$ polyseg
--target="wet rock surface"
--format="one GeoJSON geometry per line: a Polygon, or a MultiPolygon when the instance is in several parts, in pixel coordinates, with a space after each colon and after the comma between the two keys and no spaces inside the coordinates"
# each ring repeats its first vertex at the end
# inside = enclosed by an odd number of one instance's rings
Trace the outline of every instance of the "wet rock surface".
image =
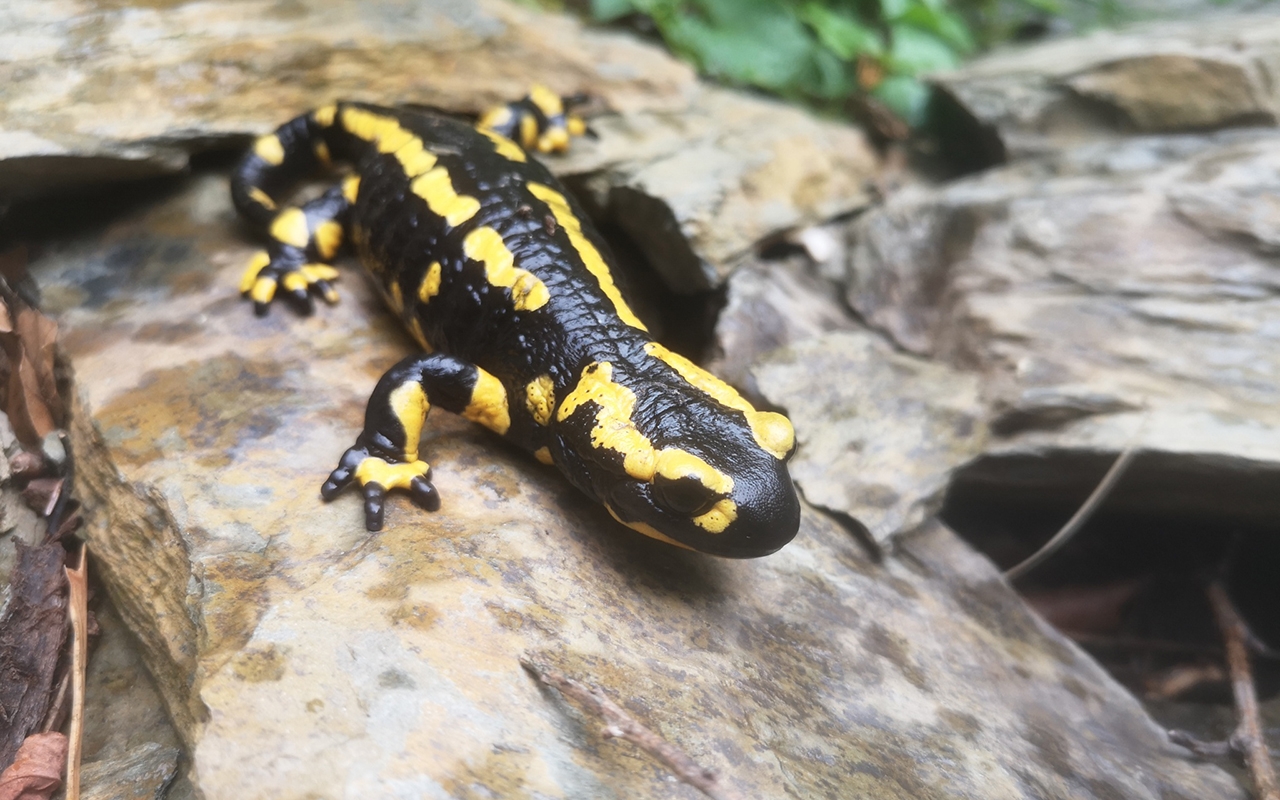
{"type": "Polygon", "coordinates": [[[365,533],[355,496],[319,503],[316,487],[359,427],[364,399],[375,379],[409,347],[359,279],[343,281],[344,301],[305,320],[281,312],[258,321],[233,292],[242,261],[253,249],[233,220],[223,176],[208,174],[166,190],[99,229],[48,245],[33,267],[61,321],[80,392],[73,440],[81,465],[78,489],[92,515],[89,540],[123,617],[140,635],[142,650],[190,753],[192,780],[206,798],[333,796],[560,796],[572,798],[694,796],[624,744],[600,739],[597,723],[535,686],[516,659],[530,651],[569,675],[593,683],[749,796],[930,798],[1241,797],[1233,781],[1214,768],[1187,761],[1128,695],[1079,652],[1029,614],[989,566],[935,522],[901,534],[894,556],[877,564],[845,529],[818,511],[806,509],[799,539],[771,558],[734,563],[676,550],[621,528],[555,474],[476,427],[445,414],[433,416],[424,444],[445,505],[434,515],[393,500],[384,532],[365,533]]]}

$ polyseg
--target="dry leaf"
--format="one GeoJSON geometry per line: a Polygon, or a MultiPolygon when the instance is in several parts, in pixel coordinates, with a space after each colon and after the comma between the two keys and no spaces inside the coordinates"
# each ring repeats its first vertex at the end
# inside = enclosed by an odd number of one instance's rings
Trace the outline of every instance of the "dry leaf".
{"type": "MultiPolygon", "coordinates": [[[[27,450],[38,450],[43,437],[61,426],[66,412],[57,390],[54,368],[54,352],[57,334],[56,323],[25,303],[6,286],[1,294],[5,305],[0,315],[0,398],[0,411],[6,413],[19,440],[27,450]]],[[[0,257],[0,272],[14,272],[17,268],[13,263],[17,257],[11,252],[0,257]]]]}
{"type": "Polygon", "coordinates": [[[17,561],[13,573],[9,603],[0,626],[0,703],[3,723],[0,727],[0,765],[7,764],[15,758],[27,735],[39,730],[46,716],[55,684],[55,672],[67,633],[67,583],[64,571],[65,551],[57,541],[29,548],[19,540],[15,542],[17,561]]]}
{"type": "Polygon", "coordinates": [[[67,757],[68,741],[66,736],[57,732],[32,734],[25,739],[17,753],[14,763],[0,774],[0,800],[48,800],[59,789],[67,757]]]}
{"type": "Polygon", "coordinates": [[[1023,592],[1023,599],[1051,624],[1061,631],[1072,633],[1104,634],[1113,632],[1120,628],[1125,605],[1149,583],[1145,578],[1123,580],[1096,586],[1074,586],[1023,592]]]}

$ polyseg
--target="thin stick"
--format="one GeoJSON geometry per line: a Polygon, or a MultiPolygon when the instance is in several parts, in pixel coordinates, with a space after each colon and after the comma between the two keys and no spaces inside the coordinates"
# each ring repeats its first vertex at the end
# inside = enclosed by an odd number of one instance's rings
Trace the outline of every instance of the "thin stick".
{"type": "Polygon", "coordinates": [[[1005,573],[1006,578],[1012,581],[1022,576],[1045,561],[1062,547],[1083,527],[1126,471],[1137,451],[1136,432],[1133,440],[1117,458],[1096,488],[1063,527],[1037,551],[1020,563],[1009,569],[1005,573]]]}
{"type": "Polygon", "coordinates": [[[1221,583],[1215,580],[1206,588],[1208,599],[1225,642],[1233,692],[1240,721],[1231,738],[1233,745],[1244,754],[1253,779],[1258,800],[1280,800],[1280,790],[1277,786],[1276,776],[1263,734],[1257,697],[1249,659],[1248,647],[1249,633],[1221,583]]]}
{"type": "Polygon", "coordinates": [[[680,749],[658,736],[617,705],[599,690],[587,687],[525,654],[519,660],[522,666],[542,683],[553,688],[604,718],[606,725],[601,733],[607,738],[621,738],[631,742],[667,766],[680,781],[692,786],[714,800],[742,800],[740,793],[721,782],[716,770],[701,767],[680,749]]]}
{"type": "Polygon", "coordinates": [[[81,545],[78,569],[65,568],[70,589],[68,610],[73,633],[72,656],[72,705],[67,763],[66,800],[79,800],[80,786],[80,763],[83,736],[87,649],[87,545],[81,545]]]}

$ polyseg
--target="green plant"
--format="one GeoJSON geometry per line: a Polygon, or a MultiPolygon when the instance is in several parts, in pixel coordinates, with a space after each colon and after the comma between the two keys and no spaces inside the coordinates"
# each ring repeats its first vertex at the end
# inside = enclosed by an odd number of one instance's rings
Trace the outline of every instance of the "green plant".
{"type": "MultiPolygon", "coordinates": [[[[921,122],[929,93],[918,77],[925,73],[952,68],[979,48],[1005,36],[1030,17],[1062,14],[1060,0],[590,0],[592,17],[605,23],[636,13],[647,16],[672,50],[696,64],[704,73],[732,83],[757,87],[787,97],[835,109],[854,93],[866,93],[881,101],[911,125],[921,122]]],[[[1078,5],[1114,7],[1120,0],[1064,0],[1078,5]]]]}

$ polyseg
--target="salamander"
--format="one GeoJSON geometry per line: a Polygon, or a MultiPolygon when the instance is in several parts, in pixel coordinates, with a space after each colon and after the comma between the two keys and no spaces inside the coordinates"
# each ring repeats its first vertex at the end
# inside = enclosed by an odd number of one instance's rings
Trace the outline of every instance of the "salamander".
{"type": "Polygon", "coordinates": [[[293,119],[256,141],[234,170],[230,193],[240,215],[267,231],[270,244],[252,257],[240,287],[262,315],[278,294],[309,314],[315,297],[335,302],[333,258],[347,241],[387,302],[422,348],[385,372],[368,401],[363,430],[324,483],[320,494],[328,501],[354,483],[362,488],[367,529],[382,528],[386,492],[404,490],[419,507],[435,511],[440,501],[418,444],[429,410],[436,406],[479,423],[560,470],[573,485],[603,505],[617,521],[652,538],[716,556],[746,558],[771,554],[793,539],[799,527],[799,504],[785,464],[796,446],[792,425],[784,415],[755,408],[728,384],[654,340],[627,302],[608,248],[576,201],[530,152],[559,152],[585,127],[557,95],[538,87],[526,99],[488,112],[476,126],[438,114],[352,102],[330,104],[293,119]],[[323,194],[297,207],[276,202],[294,183],[336,161],[350,162],[356,170],[323,194]]]}

